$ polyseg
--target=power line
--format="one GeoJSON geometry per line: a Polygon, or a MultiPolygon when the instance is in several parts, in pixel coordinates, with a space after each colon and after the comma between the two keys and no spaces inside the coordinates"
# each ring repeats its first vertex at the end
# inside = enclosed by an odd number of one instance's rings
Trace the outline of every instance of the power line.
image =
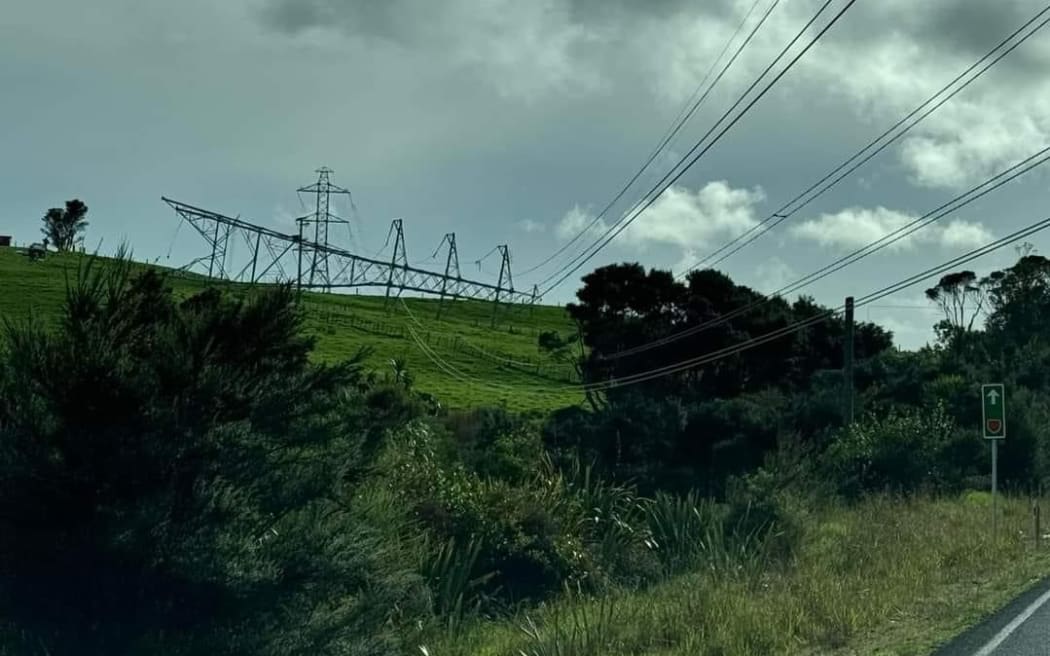
{"type": "Polygon", "coordinates": [[[979,78],[988,70],[1050,22],[1050,18],[1045,19],[1027,34],[996,57],[967,80],[876,149],[826,185],[824,183],[840,172],[907,122],[986,61],[1042,16],[1050,10],[1049,4],[1003,40],[982,57],[888,129],[816,182],[790,200],[762,221],[697,261],[675,277],[682,277],[709,261],[709,267],[715,266],[752,243],[814,201],[855,171],[905,135],[913,128],[979,78]],[[711,262],[713,258],[745,239],[743,243],[711,262]],[[816,194],[808,195],[823,184],[816,194]],[[806,200],[798,205],[794,205],[807,196],[806,200]]]}
{"type": "Polygon", "coordinates": [[[700,96],[701,92],[718,63],[725,55],[732,43],[737,37],[761,0],[755,0],[751,7],[721,51],[717,58],[713,61],[696,89],[684,105],[664,136],[642,165],[604,208],[581,230],[566,243],[545,259],[534,266],[524,271],[519,275],[526,275],[541,268],[562,254],[602,220],[611,209],[627,192],[694,115],[752,39],[781,0],[774,0],[770,6],[718,75],[700,96]]]}
{"type": "Polygon", "coordinates": [[[572,275],[604,248],[635,220],[704,155],[793,67],[854,4],[857,0],[850,0],[784,68],[698,153],[676,174],[672,174],[732,113],[759,83],[776,65],[815,22],[833,0],[826,0],[816,13],[715,124],[693,147],[679,163],[659,181],[641,205],[630,211],[612,226],[591,246],[566,265],[544,280],[543,285],[556,276],[560,276],[554,283],[544,289],[541,295],[545,295],[572,275]]]}
{"type": "Polygon", "coordinates": [[[795,292],[903,239],[938,220],[977,200],[1050,160],[1050,147],[1046,147],[945,203],[895,230],[784,286],[760,300],[746,304],[717,318],[650,342],[607,355],[605,359],[617,359],[662,346],[725,323],[765,304],[776,298],[795,292]]]}
{"type": "MultiPolygon", "coordinates": [[[[528,390],[529,391],[556,391],[547,386],[512,386],[488,382],[460,371],[441,357],[437,352],[430,348],[411,325],[407,323],[406,327],[412,339],[423,354],[442,370],[461,382],[471,383],[477,386],[504,392],[528,390]]],[[[404,300],[399,298],[402,308],[411,321],[425,331],[425,328],[410,310],[404,300]]],[[[572,389],[569,385],[565,389],[572,389]]]]}
{"type": "MultiPolygon", "coordinates": [[[[707,354],[611,381],[606,389],[639,383],[730,356],[779,338],[828,319],[844,310],[844,305],[832,310],[828,310],[812,317],[748,340],[742,343],[707,354]]],[[[1046,218],[1008,235],[946,262],[913,275],[903,280],[856,299],[854,306],[859,307],[870,304],[899,292],[924,280],[929,279],[1050,227],[1050,218],[1046,218]]],[[[600,389],[595,384],[591,389],[600,389]]]]}
{"type": "MultiPolygon", "coordinates": [[[[805,276],[759,301],[753,302],[722,315],[717,318],[660,339],[606,356],[610,360],[634,354],[670,343],[725,323],[780,296],[822,279],[861,259],[909,236],[920,229],[974,201],[1050,160],[1050,146],[1041,150],[982,183],[900,228],[805,276]]],[[[1025,235],[1003,242],[998,247],[1016,241],[1025,235]]],[[[878,299],[861,298],[866,304],[878,299]]],[[[955,259],[946,266],[951,265],[959,259],[955,259]]],[[[579,389],[591,389],[584,385],[579,389]]],[[[857,307],[863,305],[858,300],[857,307]]]]}
{"type": "MultiPolygon", "coordinates": [[[[562,386],[561,390],[604,391],[648,381],[732,356],[828,320],[844,310],[844,306],[839,306],[780,328],[721,349],[642,372],[603,382],[571,386],[562,386]]],[[[879,301],[927,279],[933,278],[945,272],[1021,240],[1050,227],[1050,216],[973,250],[856,299],[854,306],[861,307],[879,301]]],[[[452,371],[458,371],[423,345],[416,334],[417,342],[428,356],[439,366],[445,365],[452,371]]],[[[457,379],[470,382],[469,378],[458,374],[457,379]]]]}

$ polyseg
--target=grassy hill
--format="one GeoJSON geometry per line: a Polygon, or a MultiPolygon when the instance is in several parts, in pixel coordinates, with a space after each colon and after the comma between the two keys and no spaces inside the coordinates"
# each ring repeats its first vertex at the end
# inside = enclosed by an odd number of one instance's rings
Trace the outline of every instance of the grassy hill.
{"type": "MultiPolygon", "coordinates": [[[[569,387],[574,379],[571,370],[546,358],[536,347],[537,334],[548,329],[568,333],[573,327],[562,307],[500,306],[495,328],[491,327],[493,305],[475,301],[447,302],[439,320],[437,299],[407,298],[387,303],[383,296],[308,293],[304,295],[308,330],[318,338],[317,357],[326,362],[351,356],[361,345],[373,348],[369,363],[379,372],[392,372],[390,361],[396,357],[404,360],[417,388],[434,395],[449,407],[468,407],[503,404],[517,410],[545,410],[578,403],[583,396],[569,387]]],[[[54,255],[35,263],[13,249],[0,249],[0,318],[22,320],[32,316],[45,322],[54,320],[64,298],[66,279],[75,277],[84,257],[73,254],[54,255]]],[[[210,282],[195,276],[171,277],[176,293],[186,296],[205,287],[210,282]]]]}

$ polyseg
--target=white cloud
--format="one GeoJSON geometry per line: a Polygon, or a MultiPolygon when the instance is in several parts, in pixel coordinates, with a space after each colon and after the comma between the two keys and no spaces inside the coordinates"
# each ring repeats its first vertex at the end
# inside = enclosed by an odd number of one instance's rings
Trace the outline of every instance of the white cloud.
{"type": "MultiPolygon", "coordinates": [[[[969,67],[995,45],[1043,7],[1035,0],[994,3],[983,0],[917,3],[913,0],[882,0],[853,7],[778,86],[776,93],[788,97],[815,97],[818,103],[843,99],[865,126],[861,134],[875,136],[969,67]]],[[[887,156],[899,158],[914,185],[939,188],[965,188],[1018,161],[1050,141],[1050,79],[1044,73],[1050,62],[1049,26],[1007,56],[909,132],[887,156]]],[[[711,10],[700,10],[674,20],[650,25],[637,44],[639,59],[650,71],[658,95],[675,108],[689,97],[750,3],[736,2],[733,11],[716,16],[711,10]]],[[[712,99],[729,99],[739,92],[813,14],[820,0],[802,0],[779,5],[731,70],[712,99]]]]}
{"type": "Polygon", "coordinates": [[[527,233],[541,233],[546,231],[546,225],[531,219],[524,219],[517,223],[518,228],[527,233]]]}
{"type": "Polygon", "coordinates": [[[604,233],[608,227],[604,220],[599,220],[589,227],[596,216],[588,210],[576,205],[564,215],[555,228],[555,232],[558,238],[564,241],[574,238],[579,233],[584,230],[595,235],[604,233]]]}
{"type": "MultiPolygon", "coordinates": [[[[705,249],[717,241],[734,237],[756,225],[755,206],[765,198],[763,191],[757,187],[753,190],[732,188],[726,181],[712,181],[695,192],[683,187],[671,186],[621,233],[613,243],[622,249],[643,251],[650,246],[675,246],[682,249],[681,260],[674,270],[684,269],[695,263],[699,249],[705,249]]],[[[576,206],[565,214],[557,226],[556,233],[562,240],[570,239],[588,226],[596,217],[591,212],[576,206]]],[[[603,218],[594,223],[587,233],[595,237],[605,233],[610,226],[603,218]]]]}
{"type": "Polygon", "coordinates": [[[758,290],[768,294],[779,290],[798,278],[797,272],[779,257],[774,256],[765,260],[755,268],[755,275],[758,290]]]}
{"type": "Polygon", "coordinates": [[[672,186],[635,220],[624,237],[624,242],[639,243],[672,244],[687,249],[707,246],[717,239],[734,237],[757,224],[754,207],[765,199],[765,193],[758,186],[752,190],[731,187],[726,181],[712,181],[695,192],[683,187],[672,186]]]}
{"type": "Polygon", "coordinates": [[[993,235],[981,224],[954,219],[941,230],[939,241],[944,247],[974,247],[988,243],[993,239],[993,235]]]}
{"type": "MultiPolygon", "coordinates": [[[[963,71],[994,45],[1039,9],[1037,3],[1022,0],[1004,5],[964,0],[950,12],[932,2],[921,6],[908,0],[888,0],[871,9],[875,22],[889,19],[891,14],[912,13],[911,24],[898,31],[859,39],[832,39],[823,54],[810,62],[818,77],[823,77],[828,88],[852,100],[859,112],[886,126],[916,106],[963,71]]],[[[897,155],[915,185],[938,188],[965,188],[1028,156],[1050,141],[1050,80],[1040,73],[1050,61],[1050,53],[1041,43],[1047,36],[1041,32],[1009,55],[963,91],[935,111],[901,140],[897,155]]]]}
{"type": "MultiPolygon", "coordinates": [[[[854,249],[867,245],[913,222],[917,217],[880,206],[873,209],[856,207],[848,208],[832,214],[825,214],[792,227],[791,232],[795,237],[838,250],[854,249]]],[[[946,248],[969,247],[983,245],[992,239],[992,235],[982,224],[955,219],[946,225],[930,224],[889,246],[893,250],[907,249],[917,244],[937,245],[946,248]]]]}

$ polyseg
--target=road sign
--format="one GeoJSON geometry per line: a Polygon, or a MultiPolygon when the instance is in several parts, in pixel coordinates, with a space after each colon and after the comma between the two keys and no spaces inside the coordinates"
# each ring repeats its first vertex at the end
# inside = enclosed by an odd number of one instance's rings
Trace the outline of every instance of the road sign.
{"type": "Polygon", "coordinates": [[[1003,384],[984,384],[981,389],[982,397],[982,427],[983,437],[988,440],[998,440],[1005,439],[1005,397],[1003,384]]]}

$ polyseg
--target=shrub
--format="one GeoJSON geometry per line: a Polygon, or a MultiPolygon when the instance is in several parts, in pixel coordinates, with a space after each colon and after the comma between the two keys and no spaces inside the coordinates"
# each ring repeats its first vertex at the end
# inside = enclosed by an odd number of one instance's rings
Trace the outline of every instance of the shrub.
{"type": "Polygon", "coordinates": [[[399,493],[436,541],[452,540],[461,545],[472,543],[480,544],[470,578],[485,580],[479,593],[504,603],[541,599],[559,591],[567,583],[595,590],[613,581],[636,582],[653,579],[658,572],[658,562],[647,545],[643,503],[632,488],[600,479],[591,468],[574,462],[564,471],[543,455],[531,465],[531,475],[521,483],[471,473],[454,455],[440,449],[440,437],[422,422],[415,422],[393,436],[382,463],[390,489],[399,493]]]}
{"type": "Polygon", "coordinates": [[[892,410],[882,417],[869,414],[851,426],[842,430],[823,455],[824,471],[837,485],[839,492],[851,497],[874,491],[909,492],[921,489],[940,489],[958,485],[964,475],[969,459],[968,450],[941,403],[931,408],[892,410]]]}
{"type": "Polygon", "coordinates": [[[302,316],[289,286],[237,301],[213,288],[177,303],[163,278],[151,272],[133,278],[126,260],[101,266],[92,261],[69,288],[60,325],[53,332],[33,325],[8,327],[0,377],[0,614],[35,649],[54,654],[265,654],[388,653],[397,647],[389,622],[417,596],[412,572],[382,538],[385,527],[372,524],[352,509],[355,475],[368,465],[360,415],[360,361],[325,367],[309,364],[312,342],[302,334],[302,316]]]}
{"type": "Polygon", "coordinates": [[[462,411],[450,413],[443,423],[450,431],[453,445],[467,468],[483,477],[492,477],[520,484],[535,473],[535,466],[543,454],[542,438],[537,427],[525,416],[514,414],[503,408],[481,408],[474,411],[462,411]]]}
{"type": "Polygon", "coordinates": [[[723,538],[728,544],[722,548],[729,562],[749,562],[758,553],[778,561],[785,561],[791,558],[801,544],[805,521],[806,507],[780,476],[775,468],[763,467],[747,475],[731,478],[727,484],[726,504],[728,509],[725,517],[723,538]]]}

